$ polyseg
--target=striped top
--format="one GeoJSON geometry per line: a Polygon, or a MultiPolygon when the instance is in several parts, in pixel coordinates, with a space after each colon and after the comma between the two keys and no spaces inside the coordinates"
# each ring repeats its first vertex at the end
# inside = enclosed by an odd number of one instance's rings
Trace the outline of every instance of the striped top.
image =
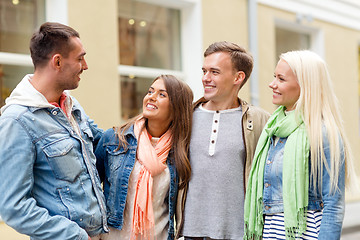
{"type": "MultiPolygon", "coordinates": [[[[277,213],[275,214],[265,214],[264,228],[263,233],[263,239],[272,240],[286,239],[285,236],[284,213],[277,213]]],[[[301,236],[296,238],[297,240],[301,239],[302,240],[317,240],[319,235],[322,216],[322,210],[317,211],[313,211],[309,210],[307,213],[307,225],[306,232],[301,236]]]]}

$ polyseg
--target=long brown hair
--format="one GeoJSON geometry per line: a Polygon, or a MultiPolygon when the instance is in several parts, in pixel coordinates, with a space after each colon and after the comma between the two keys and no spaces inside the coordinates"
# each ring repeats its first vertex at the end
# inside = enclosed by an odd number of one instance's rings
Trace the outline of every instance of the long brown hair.
{"type": "MultiPolygon", "coordinates": [[[[154,79],[154,82],[159,79],[163,80],[169,98],[172,121],[169,127],[172,134],[172,149],[170,154],[173,154],[174,163],[180,180],[179,189],[184,188],[190,179],[191,173],[191,168],[189,160],[189,149],[191,132],[192,112],[193,92],[187,84],[171,75],[161,75],[154,79]]],[[[134,124],[136,120],[143,117],[141,114],[131,119],[126,123],[118,128],[117,133],[119,140],[119,148],[121,147],[126,148],[128,144],[125,138],[124,133],[134,124]]],[[[147,126],[147,120],[145,117],[145,126],[147,126]]]]}

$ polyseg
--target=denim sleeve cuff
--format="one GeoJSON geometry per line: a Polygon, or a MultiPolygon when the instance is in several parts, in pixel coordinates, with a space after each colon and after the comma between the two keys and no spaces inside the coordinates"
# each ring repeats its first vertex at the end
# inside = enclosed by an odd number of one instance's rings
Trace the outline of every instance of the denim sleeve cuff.
{"type": "Polygon", "coordinates": [[[80,229],[79,234],[77,238],[77,240],[88,240],[88,236],[89,237],[85,230],[81,228],[80,229]]]}

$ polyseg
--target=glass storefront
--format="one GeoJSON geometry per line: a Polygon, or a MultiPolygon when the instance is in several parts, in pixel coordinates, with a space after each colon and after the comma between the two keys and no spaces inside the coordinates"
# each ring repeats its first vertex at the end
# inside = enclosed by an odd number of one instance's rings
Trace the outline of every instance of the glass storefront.
{"type": "Polygon", "coordinates": [[[29,54],[29,41],[33,33],[40,23],[44,22],[45,18],[45,0],[0,0],[0,52],[20,53],[25,54],[29,54]]]}

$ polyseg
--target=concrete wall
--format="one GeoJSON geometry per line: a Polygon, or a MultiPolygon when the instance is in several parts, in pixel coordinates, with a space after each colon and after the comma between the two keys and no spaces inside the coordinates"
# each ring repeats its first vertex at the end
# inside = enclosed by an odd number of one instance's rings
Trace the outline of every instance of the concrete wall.
{"type": "MultiPolygon", "coordinates": [[[[211,43],[218,41],[226,41],[233,42],[248,49],[249,49],[248,37],[247,12],[247,0],[227,0],[219,4],[219,0],[204,0],[202,5],[203,7],[203,52],[211,43]]],[[[246,83],[239,93],[240,97],[246,101],[250,101],[250,84],[246,83]]],[[[201,82],[201,79],[197,80],[201,82]]]]}
{"type": "Polygon", "coordinates": [[[79,88],[72,93],[80,102],[89,116],[95,120],[101,128],[109,128],[120,123],[120,113],[121,109],[120,100],[120,82],[117,67],[119,63],[119,53],[117,15],[117,0],[96,1],[77,0],[75,1],[68,1],[68,5],[69,25],[76,29],[80,33],[80,37],[87,52],[85,58],[88,64],[89,69],[83,73],[79,88]]]}

